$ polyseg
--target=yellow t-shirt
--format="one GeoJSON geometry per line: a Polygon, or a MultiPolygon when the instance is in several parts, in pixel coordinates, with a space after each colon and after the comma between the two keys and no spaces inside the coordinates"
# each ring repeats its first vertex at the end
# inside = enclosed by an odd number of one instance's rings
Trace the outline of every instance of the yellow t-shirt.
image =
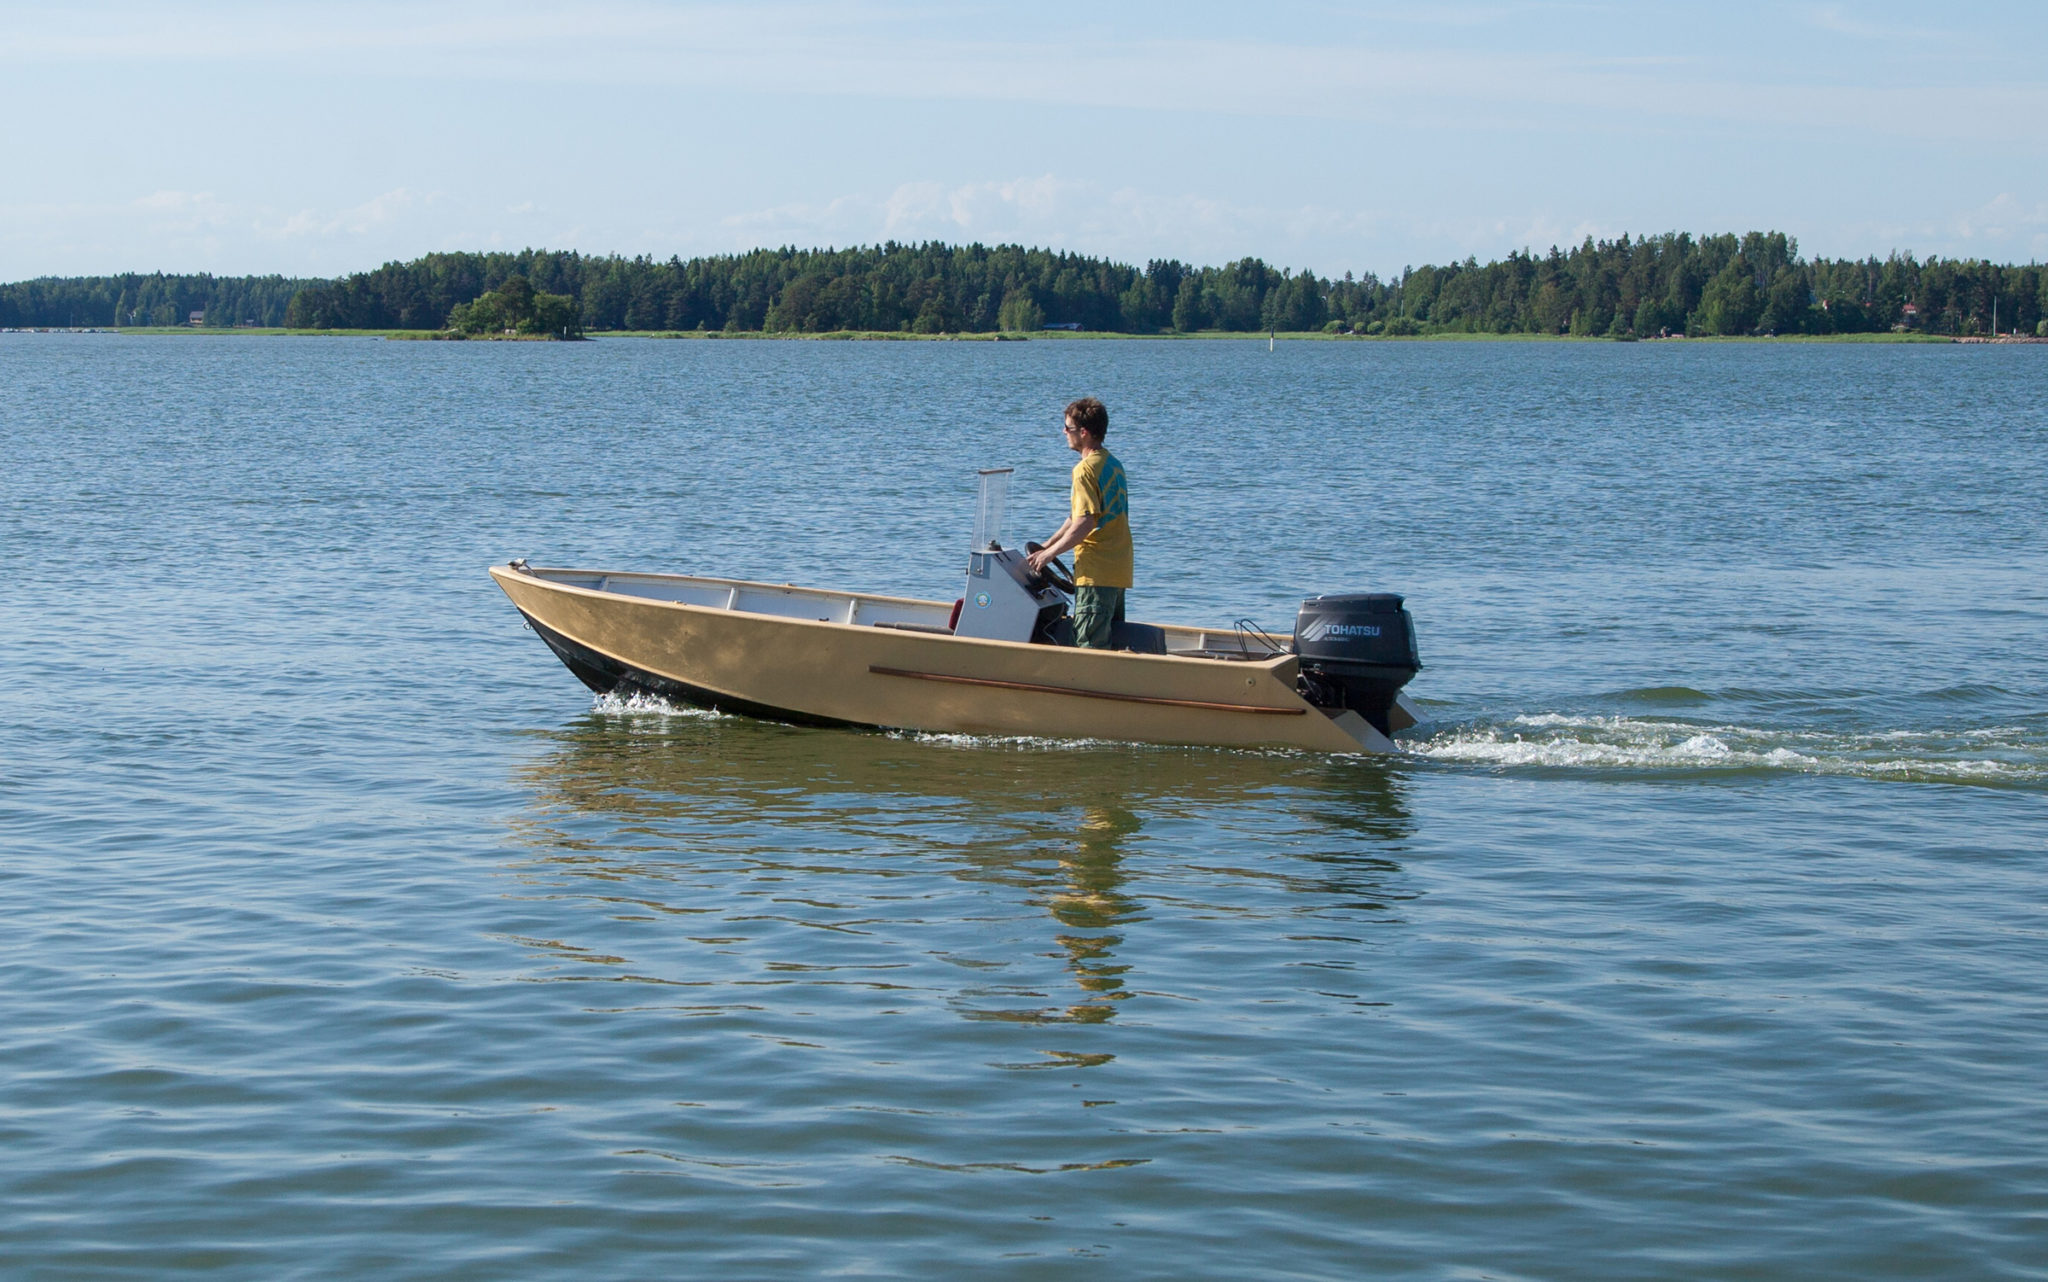
{"type": "Polygon", "coordinates": [[[1121,464],[1108,451],[1098,450],[1084,456],[1072,472],[1071,508],[1073,516],[1092,515],[1097,518],[1096,528],[1074,550],[1075,583],[1082,586],[1133,587],[1134,569],[1133,547],[1129,529],[1127,480],[1121,464]]]}

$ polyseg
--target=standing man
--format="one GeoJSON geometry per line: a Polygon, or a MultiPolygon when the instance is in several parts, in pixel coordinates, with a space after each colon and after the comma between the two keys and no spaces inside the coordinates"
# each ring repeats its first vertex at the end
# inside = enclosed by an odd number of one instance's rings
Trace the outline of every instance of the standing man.
{"type": "Polygon", "coordinates": [[[1107,650],[1113,628],[1125,620],[1125,592],[1133,583],[1133,549],[1128,520],[1128,488],[1123,466],[1103,446],[1109,415],[1101,400],[1086,396],[1067,405],[1063,419],[1066,445],[1082,456],[1072,471],[1071,516],[1040,550],[1026,557],[1031,571],[1041,573],[1048,562],[1070,548],[1074,550],[1076,595],[1073,621],[1077,646],[1107,650]]]}

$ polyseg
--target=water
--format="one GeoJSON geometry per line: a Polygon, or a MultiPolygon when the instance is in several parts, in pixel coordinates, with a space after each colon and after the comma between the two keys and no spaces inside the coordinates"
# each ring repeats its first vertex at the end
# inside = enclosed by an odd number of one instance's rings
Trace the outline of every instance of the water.
{"type": "Polygon", "coordinates": [[[0,613],[0,1274],[39,1278],[880,1277],[2033,1278],[2048,1273],[2047,999],[2048,625],[2048,366],[2040,349],[1711,345],[1107,343],[463,345],[25,335],[0,340],[0,541],[13,568],[0,613]],[[668,569],[941,597],[955,591],[978,466],[1017,464],[1010,534],[1049,531],[1064,499],[1059,406],[1099,393],[1133,482],[1142,618],[1287,626],[1302,594],[1373,587],[1409,592],[1428,667],[1412,687],[1434,722],[1394,761],[796,729],[588,697],[481,574],[493,560],[668,569]]]}

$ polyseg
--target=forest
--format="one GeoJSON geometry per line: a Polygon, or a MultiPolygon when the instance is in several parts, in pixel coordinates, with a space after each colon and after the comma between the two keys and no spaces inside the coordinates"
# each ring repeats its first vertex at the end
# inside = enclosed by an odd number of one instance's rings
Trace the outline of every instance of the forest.
{"type": "Polygon", "coordinates": [[[313,329],[476,329],[479,300],[506,287],[550,298],[550,327],[589,331],[813,333],[871,331],[935,334],[1035,331],[1051,325],[1124,333],[1344,331],[1392,335],[1471,333],[1632,337],[1866,333],[1905,330],[1958,336],[1999,332],[2043,330],[2048,311],[2048,267],[1895,254],[1857,259],[1802,258],[1795,239],[1777,232],[1696,236],[1679,233],[1583,242],[1576,247],[1404,269],[1398,277],[1345,274],[1340,280],[1272,266],[1252,256],[1217,267],[1154,259],[1142,268],[1090,256],[1010,245],[895,244],[841,249],[759,249],[740,254],[663,259],[528,249],[517,253],[437,253],[334,280],[154,275],[37,279],[0,286],[0,327],[184,324],[195,310],[206,328],[252,325],[313,329]]]}
{"type": "Polygon", "coordinates": [[[47,277],[0,285],[0,327],[183,326],[193,311],[203,311],[207,327],[282,326],[292,299],[303,290],[328,286],[331,281],[271,275],[241,277],[128,273],[103,277],[47,277]]]}

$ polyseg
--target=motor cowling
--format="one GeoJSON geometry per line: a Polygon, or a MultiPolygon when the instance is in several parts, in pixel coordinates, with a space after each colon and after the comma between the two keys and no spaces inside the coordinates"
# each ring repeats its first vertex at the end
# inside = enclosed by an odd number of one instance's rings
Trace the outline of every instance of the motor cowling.
{"type": "Polygon", "coordinates": [[[1388,714],[1397,693],[1421,668],[1413,622],[1401,595],[1392,593],[1326,594],[1305,599],[1298,613],[1292,649],[1299,658],[1301,694],[1319,707],[1352,709],[1383,733],[1388,733],[1388,714]]]}

